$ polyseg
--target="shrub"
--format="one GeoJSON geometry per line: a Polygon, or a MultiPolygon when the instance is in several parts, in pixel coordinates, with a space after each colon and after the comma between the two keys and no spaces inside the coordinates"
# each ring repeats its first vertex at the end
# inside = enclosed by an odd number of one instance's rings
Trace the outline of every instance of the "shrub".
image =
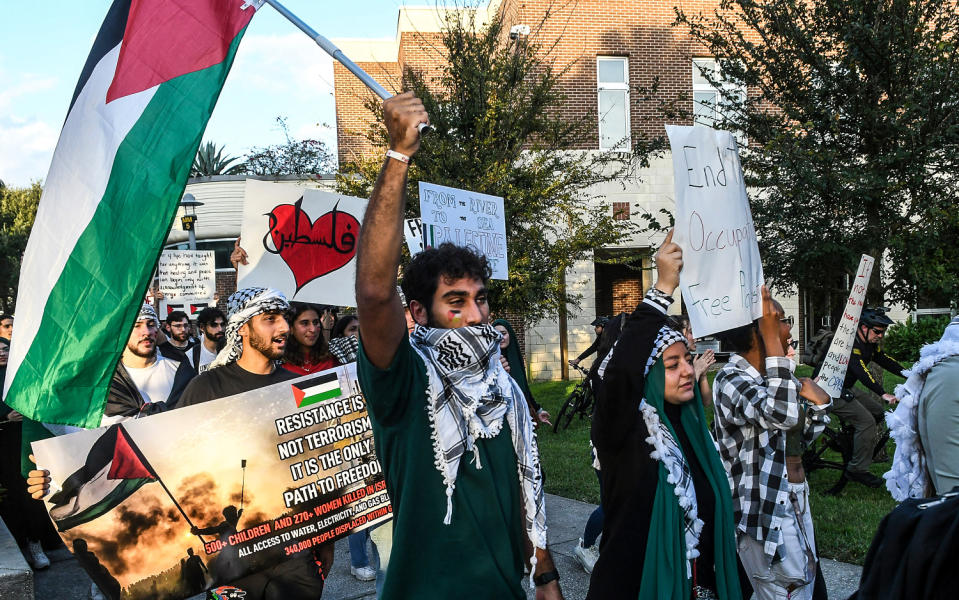
{"type": "Polygon", "coordinates": [[[883,351],[897,359],[906,366],[918,360],[921,347],[925,345],[939,340],[950,320],[948,316],[925,317],[917,322],[909,316],[904,323],[898,323],[889,327],[883,343],[883,351]]]}

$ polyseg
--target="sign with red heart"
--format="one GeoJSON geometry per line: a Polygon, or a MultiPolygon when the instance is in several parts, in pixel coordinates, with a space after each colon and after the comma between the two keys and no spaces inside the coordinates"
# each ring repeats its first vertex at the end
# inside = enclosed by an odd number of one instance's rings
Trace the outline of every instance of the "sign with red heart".
{"type": "Polygon", "coordinates": [[[295,185],[248,180],[244,205],[244,222],[241,231],[242,246],[247,251],[249,264],[240,268],[238,287],[260,285],[272,287],[284,292],[290,300],[347,306],[354,305],[355,256],[362,217],[365,211],[366,200],[295,185]]]}

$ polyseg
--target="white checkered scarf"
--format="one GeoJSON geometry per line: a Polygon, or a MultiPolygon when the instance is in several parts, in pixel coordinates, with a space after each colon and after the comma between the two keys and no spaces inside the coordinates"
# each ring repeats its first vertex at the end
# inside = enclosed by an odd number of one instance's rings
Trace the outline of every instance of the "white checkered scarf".
{"type": "Polygon", "coordinates": [[[243,353],[242,340],[238,334],[240,328],[256,315],[267,312],[288,310],[289,304],[284,295],[275,289],[259,287],[243,288],[235,292],[230,296],[227,302],[229,316],[225,336],[226,341],[224,347],[210,364],[209,369],[215,368],[237,361],[243,353]]]}
{"type": "MultiPolygon", "coordinates": [[[[945,359],[959,354],[959,317],[955,317],[948,325],[939,341],[923,346],[920,351],[920,359],[903,373],[907,378],[905,382],[896,387],[895,394],[899,401],[896,409],[884,417],[896,446],[890,470],[885,475],[887,489],[898,503],[910,498],[930,497],[933,488],[924,449],[918,435],[919,428],[918,417],[919,403],[927,376],[934,366],[945,359]]],[[[936,490],[941,493],[948,490],[936,490]]]]}
{"type": "MultiPolygon", "coordinates": [[[[649,433],[646,441],[654,448],[650,453],[651,458],[662,462],[667,472],[667,482],[674,486],[673,490],[684,516],[687,572],[687,577],[692,577],[691,560],[699,556],[699,551],[696,549],[704,522],[699,518],[695,488],[687,461],[682,450],[667,426],[662,420],[657,409],[644,398],[640,404],[640,410],[649,433]]],[[[674,343],[681,342],[686,346],[687,340],[683,334],[668,326],[663,326],[660,330],[645,368],[645,375],[662,356],[666,349],[674,343]]]]}
{"type": "MultiPolygon", "coordinates": [[[[505,418],[511,433],[524,505],[526,531],[535,548],[546,549],[545,501],[534,427],[522,391],[501,364],[499,342],[501,334],[489,324],[451,329],[439,329],[417,326],[411,334],[411,346],[424,361],[428,377],[427,398],[431,425],[436,467],[443,476],[447,497],[447,513],[443,523],[450,524],[452,516],[452,500],[459,463],[465,452],[472,450],[477,469],[482,468],[475,443],[478,438],[492,438],[500,433],[505,418]]],[[[535,568],[535,552],[531,561],[535,568]]]]}
{"type": "Polygon", "coordinates": [[[329,351],[339,362],[342,365],[357,361],[359,342],[356,336],[345,336],[329,340],[329,351]]]}

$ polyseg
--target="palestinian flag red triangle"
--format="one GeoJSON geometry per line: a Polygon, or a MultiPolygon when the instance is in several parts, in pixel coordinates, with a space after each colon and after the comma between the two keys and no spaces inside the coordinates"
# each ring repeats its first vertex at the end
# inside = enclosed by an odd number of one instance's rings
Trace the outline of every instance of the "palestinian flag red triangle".
{"type": "Polygon", "coordinates": [[[106,98],[107,102],[145,90],[185,74],[199,71],[224,61],[237,34],[245,28],[254,14],[254,10],[238,10],[239,0],[207,0],[199,3],[194,0],[133,0],[115,74],[106,98]]]}
{"type": "Polygon", "coordinates": [[[155,479],[155,475],[151,471],[143,462],[131,445],[124,428],[119,428],[117,436],[112,464],[107,476],[108,480],[123,479],[137,479],[142,478],[155,479]]]}

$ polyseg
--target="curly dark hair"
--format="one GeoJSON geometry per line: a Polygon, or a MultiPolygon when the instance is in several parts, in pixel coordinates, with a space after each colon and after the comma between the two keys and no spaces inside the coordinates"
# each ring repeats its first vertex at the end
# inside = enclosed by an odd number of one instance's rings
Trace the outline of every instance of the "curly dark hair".
{"type": "Polygon", "coordinates": [[[446,242],[434,248],[429,248],[417,254],[405,269],[401,287],[407,301],[416,300],[426,308],[429,313],[432,309],[432,300],[438,286],[440,276],[449,281],[467,277],[480,279],[485,285],[491,276],[492,270],[485,256],[480,255],[471,249],[446,242]]]}
{"type": "Polygon", "coordinates": [[[219,309],[215,307],[206,307],[199,312],[197,316],[197,324],[200,329],[210,325],[218,318],[222,319],[225,327],[227,320],[226,315],[219,309]]]}
{"type": "MultiPolygon", "coordinates": [[[[314,304],[298,302],[290,302],[290,308],[285,315],[290,327],[290,331],[287,338],[283,361],[298,366],[304,366],[304,355],[302,346],[296,338],[293,331],[294,324],[297,318],[307,311],[314,311],[319,318],[323,315],[320,307],[314,304]]],[[[310,362],[314,364],[329,356],[328,344],[321,330],[315,344],[309,349],[308,356],[310,362]]]]}
{"type": "Polygon", "coordinates": [[[754,335],[758,328],[758,320],[748,324],[732,329],[715,334],[715,337],[719,339],[725,347],[727,346],[737,353],[742,354],[751,350],[756,339],[754,335]]]}

